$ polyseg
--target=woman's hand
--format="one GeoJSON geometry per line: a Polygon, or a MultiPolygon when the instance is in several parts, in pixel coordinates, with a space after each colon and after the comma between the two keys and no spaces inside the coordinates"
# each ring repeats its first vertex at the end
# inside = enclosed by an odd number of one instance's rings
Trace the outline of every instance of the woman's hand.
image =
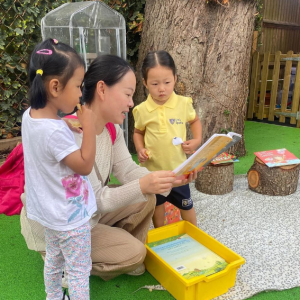
{"type": "Polygon", "coordinates": [[[143,194],[160,194],[171,190],[173,186],[175,179],[174,173],[171,171],[155,171],[139,179],[140,183],[141,190],[143,194]]]}

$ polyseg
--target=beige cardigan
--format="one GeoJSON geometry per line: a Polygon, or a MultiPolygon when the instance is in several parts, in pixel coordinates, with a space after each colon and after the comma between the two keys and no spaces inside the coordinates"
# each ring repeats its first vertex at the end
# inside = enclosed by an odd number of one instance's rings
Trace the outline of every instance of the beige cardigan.
{"type": "MultiPolygon", "coordinates": [[[[114,145],[112,146],[111,138],[106,126],[101,134],[97,136],[96,143],[97,147],[95,163],[99,171],[100,181],[94,168],[89,176],[88,176],[94,191],[96,198],[98,211],[92,217],[90,221],[91,227],[94,227],[98,222],[102,214],[113,211],[122,207],[139,202],[146,201],[146,197],[142,194],[139,183],[139,179],[149,173],[148,169],[140,167],[133,161],[124,141],[123,132],[120,126],[116,125],[117,136],[114,145]],[[104,183],[111,173],[119,180],[122,186],[115,188],[104,187],[104,183]]],[[[29,249],[37,251],[45,251],[44,229],[43,226],[36,222],[27,218],[26,213],[26,195],[25,192],[20,196],[24,206],[22,209],[20,217],[21,227],[21,232],[24,237],[29,249]]],[[[81,145],[82,138],[82,134],[74,134],[78,144],[81,145]]]]}

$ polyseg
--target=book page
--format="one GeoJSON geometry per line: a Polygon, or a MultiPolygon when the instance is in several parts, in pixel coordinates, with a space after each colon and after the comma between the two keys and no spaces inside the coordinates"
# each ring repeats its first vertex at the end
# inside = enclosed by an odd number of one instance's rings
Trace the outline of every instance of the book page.
{"type": "Polygon", "coordinates": [[[225,260],[215,253],[191,237],[187,234],[182,234],[156,242],[147,244],[154,252],[186,279],[190,279],[194,277],[203,275],[208,276],[224,269],[228,264],[225,260]]]}

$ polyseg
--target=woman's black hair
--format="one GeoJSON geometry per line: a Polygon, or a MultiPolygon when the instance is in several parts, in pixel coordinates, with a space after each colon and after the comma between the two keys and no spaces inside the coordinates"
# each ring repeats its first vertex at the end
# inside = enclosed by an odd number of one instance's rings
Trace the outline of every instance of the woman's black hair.
{"type": "Polygon", "coordinates": [[[40,109],[46,107],[47,97],[47,93],[44,82],[51,77],[58,77],[61,84],[64,87],[73,75],[75,70],[79,67],[84,67],[84,62],[74,49],[68,45],[57,41],[53,39],[47,39],[36,46],[31,55],[28,72],[29,82],[30,86],[29,93],[30,106],[35,109],[40,109]]]}
{"type": "Polygon", "coordinates": [[[82,97],[84,103],[91,104],[93,99],[97,83],[100,81],[104,81],[107,86],[112,86],[119,82],[130,70],[134,71],[130,64],[126,61],[120,57],[115,55],[101,55],[96,58],[93,61],[85,74],[83,82],[82,97]]]}
{"type": "Polygon", "coordinates": [[[142,77],[146,83],[149,70],[159,65],[165,67],[169,68],[171,69],[174,76],[176,75],[176,67],[173,59],[171,55],[167,52],[163,50],[160,50],[156,51],[152,51],[147,54],[142,64],[141,70],[142,74],[142,77]]]}

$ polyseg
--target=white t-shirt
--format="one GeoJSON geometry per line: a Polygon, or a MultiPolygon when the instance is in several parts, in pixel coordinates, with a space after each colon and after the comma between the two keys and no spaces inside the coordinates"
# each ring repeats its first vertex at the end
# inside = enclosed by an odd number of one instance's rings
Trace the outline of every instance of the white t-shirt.
{"type": "Polygon", "coordinates": [[[26,204],[27,210],[27,217],[38,222],[48,228],[60,231],[67,231],[78,227],[87,222],[96,210],[96,200],[90,183],[87,177],[76,174],[62,162],[64,158],[73,152],[79,149],[75,141],[74,135],[63,120],[47,119],[34,119],[30,117],[30,108],[24,112],[22,120],[22,139],[24,155],[25,179],[27,198],[26,204]]]}

